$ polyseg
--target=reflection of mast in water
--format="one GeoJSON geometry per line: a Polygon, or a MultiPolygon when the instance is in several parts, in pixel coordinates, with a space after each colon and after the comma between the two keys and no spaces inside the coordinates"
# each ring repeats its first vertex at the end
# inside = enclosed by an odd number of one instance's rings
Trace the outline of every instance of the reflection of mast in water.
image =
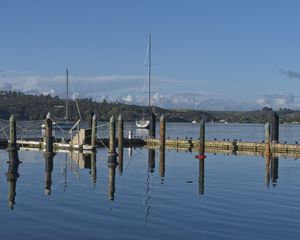
{"type": "Polygon", "coordinates": [[[9,183],[8,203],[9,208],[12,209],[14,208],[15,203],[16,189],[16,185],[17,179],[19,176],[18,170],[18,166],[20,162],[18,156],[18,152],[15,150],[9,150],[9,162],[8,172],[6,173],[7,179],[7,180],[9,183]]]}
{"type": "Polygon", "coordinates": [[[44,154],[45,160],[45,176],[46,182],[45,191],[45,195],[50,195],[51,193],[52,178],[53,166],[53,159],[54,155],[50,153],[51,154],[44,154]]]}
{"type": "Polygon", "coordinates": [[[204,195],[204,161],[206,160],[202,159],[199,159],[199,194],[204,195]]]}
{"type": "Polygon", "coordinates": [[[148,152],[148,166],[147,171],[146,186],[146,190],[144,199],[144,203],[146,207],[145,212],[145,217],[144,215],[145,220],[145,224],[147,224],[147,220],[150,213],[150,209],[151,207],[149,203],[151,198],[150,194],[150,179],[151,175],[154,171],[155,167],[155,150],[153,149],[149,149],[148,152]]]}
{"type": "Polygon", "coordinates": [[[114,201],[115,187],[115,171],[117,163],[116,156],[111,156],[108,161],[109,175],[108,183],[109,185],[109,190],[108,197],[109,195],[109,200],[114,201]]]}
{"type": "Polygon", "coordinates": [[[63,171],[65,172],[63,172],[64,176],[64,187],[63,192],[66,192],[67,186],[67,172],[68,168],[67,170],[68,166],[68,157],[66,152],[65,157],[65,167],[63,171]]]}

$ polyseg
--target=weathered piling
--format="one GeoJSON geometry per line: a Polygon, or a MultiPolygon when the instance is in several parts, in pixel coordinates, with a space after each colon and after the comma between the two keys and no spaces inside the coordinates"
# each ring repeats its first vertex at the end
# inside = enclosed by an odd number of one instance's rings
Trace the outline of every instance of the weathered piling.
{"type": "Polygon", "coordinates": [[[13,151],[17,149],[17,143],[16,145],[17,138],[16,121],[14,115],[12,114],[9,120],[10,132],[8,148],[8,149],[6,150],[13,151]]]}
{"type": "Polygon", "coordinates": [[[46,117],[45,124],[45,154],[53,154],[53,144],[52,127],[52,121],[50,113],[48,113],[46,117]]]}
{"type": "Polygon", "coordinates": [[[165,138],[166,132],[165,134],[166,128],[166,124],[164,115],[161,115],[160,120],[160,148],[165,148],[165,138]]]}
{"type": "Polygon", "coordinates": [[[13,209],[15,204],[16,188],[16,183],[19,176],[18,169],[19,163],[20,163],[17,150],[11,151],[13,150],[9,151],[9,159],[8,163],[9,165],[7,174],[6,172],[7,181],[9,184],[8,203],[9,208],[12,209],[13,209]]]}
{"type": "Polygon", "coordinates": [[[97,129],[96,114],[94,114],[92,118],[91,127],[91,145],[94,151],[95,148],[97,136],[97,129]]]}
{"type": "Polygon", "coordinates": [[[268,121],[265,126],[265,153],[266,155],[270,155],[271,154],[270,147],[270,124],[268,121]]]}
{"type": "Polygon", "coordinates": [[[156,117],[154,113],[152,112],[150,116],[150,122],[149,133],[149,137],[151,138],[155,138],[156,136],[156,117]]]}
{"type": "Polygon", "coordinates": [[[45,191],[45,195],[50,195],[51,193],[52,178],[53,166],[53,154],[46,154],[44,155],[45,159],[45,191]]]}
{"type": "Polygon", "coordinates": [[[274,143],[279,143],[279,118],[277,113],[274,113],[272,117],[272,129],[271,142],[274,143]]]}
{"type": "Polygon", "coordinates": [[[123,151],[124,133],[124,123],[122,115],[120,114],[118,118],[118,165],[119,173],[122,174],[123,170],[123,151]]]}
{"type": "Polygon", "coordinates": [[[199,147],[199,158],[204,157],[205,155],[205,121],[202,119],[200,122],[200,132],[199,147]]]}
{"type": "Polygon", "coordinates": [[[115,121],[114,116],[111,116],[109,124],[110,133],[109,134],[109,149],[108,156],[111,157],[115,157],[116,155],[116,141],[115,137],[116,138],[115,134],[116,130],[116,125],[115,121]]]}

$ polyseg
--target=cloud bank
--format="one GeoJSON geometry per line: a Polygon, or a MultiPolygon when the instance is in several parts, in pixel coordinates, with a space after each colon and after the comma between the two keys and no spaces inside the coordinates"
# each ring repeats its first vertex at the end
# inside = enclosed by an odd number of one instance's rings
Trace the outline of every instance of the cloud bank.
{"type": "MultiPolygon", "coordinates": [[[[185,81],[160,77],[156,77],[155,81],[159,83],[159,88],[163,91],[155,91],[152,93],[151,104],[157,106],[167,108],[181,108],[211,110],[248,110],[259,109],[266,106],[275,109],[283,108],[300,109],[300,97],[292,94],[282,95],[265,95],[257,96],[252,99],[242,101],[223,97],[217,93],[195,91],[186,93],[182,92],[177,92],[181,89],[184,90],[185,81]]],[[[148,100],[147,94],[143,92],[143,83],[145,80],[145,76],[135,75],[119,75],[97,76],[87,76],[75,77],[70,74],[70,92],[72,97],[90,97],[97,101],[117,101],[131,104],[146,105],[148,100]]],[[[65,97],[65,75],[51,76],[42,76],[36,75],[32,76],[8,71],[1,69],[0,74],[0,90],[9,91],[20,91],[29,94],[40,94],[65,97]]],[[[291,78],[300,78],[300,74],[289,70],[282,70],[284,74],[291,78]]]]}

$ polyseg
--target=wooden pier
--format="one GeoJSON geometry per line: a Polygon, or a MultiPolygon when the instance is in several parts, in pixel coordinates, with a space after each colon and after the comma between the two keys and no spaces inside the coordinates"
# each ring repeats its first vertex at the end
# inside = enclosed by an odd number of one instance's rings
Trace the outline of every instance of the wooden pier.
{"type": "Polygon", "coordinates": [[[128,135],[128,138],[124,137],[124,121],[121,115],[118,118],[118,135],[116,132],[116,125],[115,118],[111,117],[109,125],[110,129],[109,138],[97,138],[97,127],[96,116],[93,116],[90,128],[86,129],[81,129],[70,139],[54,139],[52,135],[52,121],[49,113],[45,121],[46,129],[44,136],[40,138],[17,139],[16,120],[12,114],[9,122],[10,130],[10,135],[9,139],[0,139],[0,147],[11,149],[20,148],[41,150],[49,154],[62,150],[65,151],[94,151],[98,148],[107,148],[109,156],[114,157],[122,154],[122,148],[128,148],[145,147],[151,149],[174,149],[180,151],[189,151],[198,152],[200,158],[205,158],[205,152],[215,153],[222,152],[238,154],[249,153],[266,155],[275,154],[286,154],[296,156],[300,155],[300,144],[283,144],[278,141],[279,132],[278,121],[278,116],[274,115],[272,124],[267,123],[265,127],[265,140],[262,142],[244,142],[235,140],[231,141],[205,140],[205,122],[201,121],[199,128],[199,139],[166,139],[166,120],[163,114],[160,118],[159,136],[156,138],[154,115],[152,117],[149,136],[145,138],[138,137],[132,138],[131,134],[128,135]],[[116,150],[117,147],[121,149],[116,150]]]}

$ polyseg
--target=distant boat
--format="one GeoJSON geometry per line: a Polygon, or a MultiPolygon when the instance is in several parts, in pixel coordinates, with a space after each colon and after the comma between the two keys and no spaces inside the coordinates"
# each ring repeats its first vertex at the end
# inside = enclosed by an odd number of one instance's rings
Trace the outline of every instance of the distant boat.
{"type": "Polygon", "coordinates": [[[148,69],[148,111],[144,112],[143,113],[141,119],[140,119],[136,121],[136,125],[139,129],[140,128],[148,129],[150,125],[150,120],[146,118],[150,116],[151,102],[151,35],[149,35],[148,44],[147,55],[148,53],[148,65],[147,63],[148,69]]]}
{"type": "Polygon", "coordinates": [[[192,123],[195,124],[198,122],[195,120],[193,120],[192,123]]]}
{"type": "MultiPolygon", "coordinates": [[[[58,130],[58,129],[63,130],[69,131],[70,130],[74,127],[76,126],[74,125],[80,122],[76,121],[78,122],[70,121],[69,118],[69,85],[69,72],[67,68],[66,71],[66,92],[65,111],[65,115],[64,119],[61,119],[53,120],[53,123],[52,128],[58,130]]],[[[41,125],[42,129],[45,129],[46,125],[44,124],[41,125]]]]}

